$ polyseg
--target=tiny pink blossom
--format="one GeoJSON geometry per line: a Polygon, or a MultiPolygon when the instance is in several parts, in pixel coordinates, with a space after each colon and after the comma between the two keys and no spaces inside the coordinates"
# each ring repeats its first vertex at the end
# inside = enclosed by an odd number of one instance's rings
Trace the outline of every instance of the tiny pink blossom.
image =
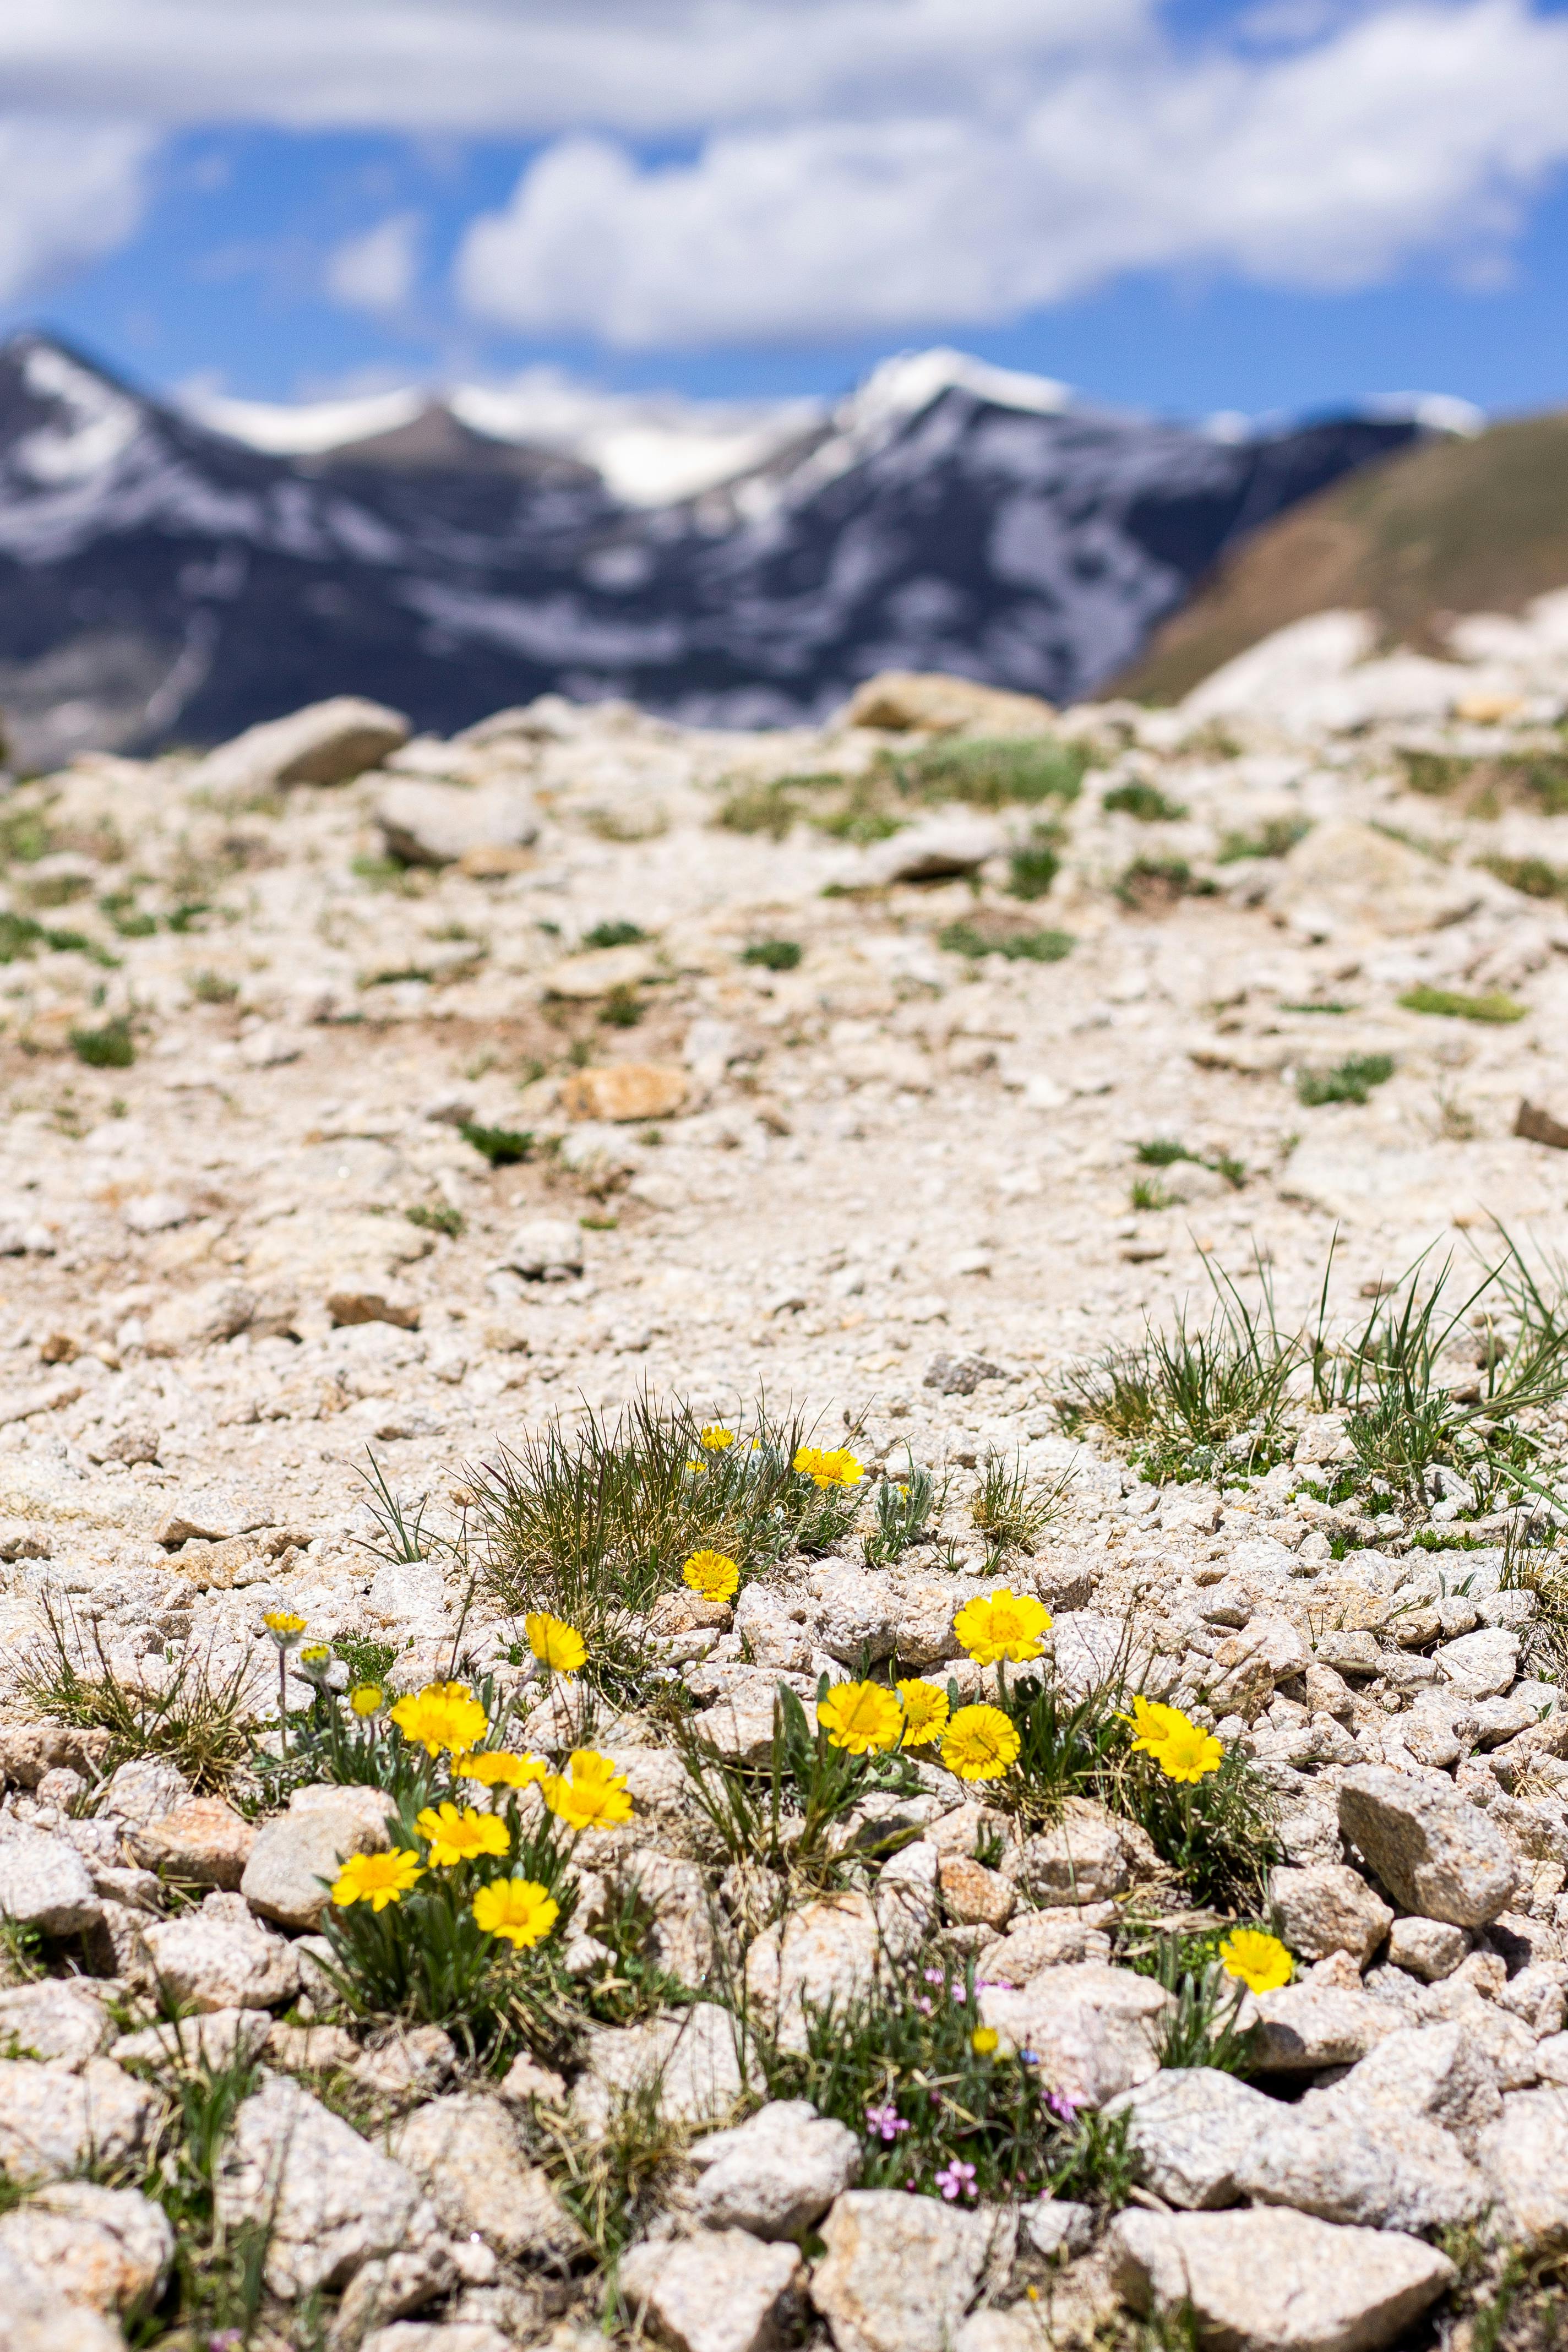
{"type": "Polygon", "coordinates": [[[865,2111],[866,2126],[870,2137],[881,2138],[884,2143],[890,2143],[900,2134],[910,2129],[910,2123],[900,2116],[894,2104],[889,2101],[879,2106],[868,2107],[865,2111]]]}
{"type": "Polygon", "coordinates": [[[953,2158],[948,2166],[934,2176],[934,2185],[946,2201],[953,2201],[963,2195],[973,2200],[975,2193],[975,2167],[953,2158]]]}

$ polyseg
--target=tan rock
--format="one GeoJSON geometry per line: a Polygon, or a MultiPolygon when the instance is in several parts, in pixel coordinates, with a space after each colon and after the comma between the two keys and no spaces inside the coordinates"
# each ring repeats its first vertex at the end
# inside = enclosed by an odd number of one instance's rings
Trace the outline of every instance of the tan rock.
{"type": "Polygon", "coordinates": [[[1320,824],[1287,854],[1267,901],[1275,917],[1310,937],[1330,939],[1354,930],[1397,937],[1426,931],[1457,921],[1474,907],[1479,895],[1475,881],[1357,820],[1343,818],[1320,824]]]}
{"type": "Polygon", "coordinates": [[[626,1122],[647,1120],[672,1115],[681,1108],[689,1091],[689,1076],[684,1069],[658,1065],[622,1064],[582,1069],[562,1082],[561,1105],[570,1118],[626,1122]]]}
{"type": "Polygon", "coordinates": [[[346,782],[373,767],[408,739],[409,726],[402,715],[361,698],[342,695],[306,707],[284,718],[255,725],[206,756],[188,778],[189,788],[229,802],[277,788],[302,784],[331,785],[346,782]]]}
{"type": "Polygon", "coordinates": [[[1011,1916],[1016,1902],[1016,1890],[1003,1874],[963,1855],[948,1855],[940,1860],[939,1874],[943,1910],[949,1921],[962,1925],[979,1925],[1003,1929],[1011,1916]]]}
{"type": "Polygon", "coordinates": [[[843,716],[843,724],[894,731],[919,730],[947,732],[962,727],[991,734],[1028,734],[1047,731],[1057,716],[1053,706],[1039,698],[990,687],[967,678],[942,674],[888,671],[877,674],[858,687],[843,716]]]}
{"type": "Polygon", "coordinates": [[[654,956],[647,945],[632,943],[591,950],[563,959],[550,968],[542,977],[545,994],[567,1001],[589,1002],[606,997],[616,990],[635,987],[650,977],[654,968],[654,956]]]}
{"type": "Polygon", "coordinates": [[[319,1927],[340,1862],[349,1856],[385,1851],[390,1843],[388,1822],[391,1801],[383,1791],[371,1788],[322,1785],[295,1790],[287,1814],[269,1821],[255,1834],[239,1887],[251,1909],[263,1917],[288,1927],[309,1930],[319,1927]]]}
{"type": "Polygon", "coordinates": [[[137,1863],[151,1870],[164,1870],[174,1876],[205,1886],[237,1888],[257,1837],[257,1830],[220,1796],[194,1797],[147,1824],[132,1829],[130,1841],[137,1863]]]}

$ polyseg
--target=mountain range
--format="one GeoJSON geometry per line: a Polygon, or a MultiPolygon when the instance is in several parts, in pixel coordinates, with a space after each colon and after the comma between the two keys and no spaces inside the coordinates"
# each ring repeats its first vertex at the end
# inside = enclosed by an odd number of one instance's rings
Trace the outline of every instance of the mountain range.
{"type": "Polygon", "coordinates": [[[689,722],[755,726],[820,718],[879,668],[943,669],[1064,701],[1093,690],[1136,660],[1154,631],[1228,551],[1289,508],[1427,434],[1419,406],[1256,431],[1209,432],[1082,404],[1056,384],[940,351],[888,361],[837,405],[721,412],[704,433],[688,415],[621,414],[590,423],[479,391],[288,413],[210,402],[197,414],[145,395],[54,339],[27,332],[0,346],[0,690],[17,765],[41,767],[79,750],[207,743],[329,693],[363,692],[443,732],[552,688],[583,700],[620,695],[689,722]]]}

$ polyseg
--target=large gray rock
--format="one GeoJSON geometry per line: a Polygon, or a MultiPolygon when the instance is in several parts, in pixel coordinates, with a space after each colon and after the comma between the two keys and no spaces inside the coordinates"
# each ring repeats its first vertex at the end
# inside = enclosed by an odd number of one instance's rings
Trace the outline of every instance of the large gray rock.
{"type": "Polygon", "coordinates": [[[1453,2133],[1468,2134],[1498,2119],[1502,2105],[1498,2069],[1480,2037],[1465,2023],[1451,2021],[1426,2026],[1402,2027],[1393,2032],[1334,2084],[1307,2091],[1300,2113],[1426,2118],[1453,2133]]]}
{"type": "Polygon", "coordinates": [[[989,1984],[977,1995],[982,2021],[1000,2033],[1004,2052],[1033,2051],[1043,2078],[1083,2104],[1097,2107],[1158,2071],[1160,2026],[1172,1997],[1151,1979],[1128,1970],[1087,1962],[1045,1969],[1017,1990],[989,1984]]]}
{"type": "Polygon", "coordinates": [[[1011,1872],[1026,1893],[1040,1906],[1092,1905],[1113,1897],[1125,1890],[1131,1877],[1127,1845],[1107,1808],[1091,1801],[1067,1799],[1059,1821],[1025,1841],[1011,1872]]]}
{"type": "Polygon", "coordinates": [[[689,2147],[688,2159],[702,2172],[693,2204],[698,2218],[708,2229],[741,2229],[764,2240],[795,2239],[818,2221],[836,2197],[854,2185],[861,2166],[861,2145],[856,2135],[841,2123],[820,2116],[809,2100],[772,2102],[739,2127],[708,2136],[689,2147]]]}
{"type": "Polygon", "coordinates": [[[95,1996],[89,1980],[47,1979],[0,1992],[0,2053],[61,2063],[75,2070],[105,2049],[113,2030],[102,2000],[95,1996]]]}
{"type": "Polygon", "coordinates": [[[1330,2221],[1420,2232],[1473,2220],[1489,2201],[1488,2187],[1445,2129],[1424,2116],[1369,2106],[1343,2116],[1279,2110],[1241,2152],[1235,2166],[1236,2185],[1254,2204],[1287,2206],[1330,2221]]]}
{"type": "Polygon", "coordinates": [[[255,725],[205,756],[186,779],[188,787],[228,802],[296,784],[331,785],[344,782],[372,768],[408,740],[409,723],[402,715],[362,698],[342,695],[309,706],[286,717],[255,725]]]}
{"type": "Polygon", "coordinates": [[[1503,1626],[1486,1626],[1441,1645],[1433,1655],[1445,1675],[1474,1698],[1485,1700],[1507,1691],[1517,1677],[1520,1643],[1518,1633],[1503,1626]]]}
{"type": "Polygon", "coordinates": [[[739,2099],[745,2085],[732,2015],[716,2004],[700,2003],[636,2027],[595,2029],[585,2037],[584,2071],[574,2087],[573,2109],[591,2135],[604,2132],[618,2100],[656,2089],[660,2114],[668,2120],[699,2126],[721,2121],[739,2099]]]}
{"type": "Polygon", "coordinates": [[[897,2191],[849,2191],[837,2199],[820,2231],[826,2251],[811,2275],[811,2301],[827,2323],[837,2352],[944,2352],[980,2286],[995,2248],[998,2217],[897,2191]]]}
{"type": "Polygon", "coordinates": [[[14,1823],[0,1839],[0,1916],[48,1935],[68,1936],[91,1927],[101,1916],[101,1905],[82,1856],[63,1839],[14,1823]]]}
{"type": "Polygon", "coordinates": [[[1429,930],[1458,919],[1473,905],[1478,892],[1468,876],[1454,874],[1430,858],[1352,818],[1319,823],[1281,861],[1267,901],[1276,917],[1310,938],[1330,939],[1360,931],[1396,936],[1429,930]]]}
{"type": "Polygon", "coordinates": [[[909,1957],[935,1916],[936,1850],[923,1846],[908,1852],[929,1854],[932,1884],[929,1905],[876,1897],[858,1890],[812,1902],[765,1930],[752,1942],[746,1959],[746,1985],[756,2012],[775,2033],[782,2048],[803,2053],[806,2046],[806,2012],[831,2004],[839,2010],[868,1995],[889,1963],[909,1957]]]}
{"type": "Polygon", "coordinates": [[[500,786],[465,789],[437,782],[398,779],[379,790],[374,814],[390,855],[408,864],[439,867],[487,851],[515,850],[530,846],[539,835],[537,809],[529,795],[500,786]]]}
{"type": "Polygon", "coordinates": [[[167,1758],[150,1757],[132,1759],[118,1768],[107,1784],[99,1809],[102,1815],[135,1827],[142,1827],[177,1809],[194,1795],[192,1786],[179,1768],[167,1758]]]}
{"type": "Polygon", "coordinates": [[[1460,1927],[1482,1926],[1506,1909],[1520,1883],[1522,1865],[1498,1829],[1459,1791],[1435,1780],[1373,1765],[1349,1769],[1340,1789],[1340,1825],[1404,1908],[1460,1927]]]}
{"type": "Polygon", "coordinates": [[[310,1931],[319,1927],[330,1896],[330,1886],[341,1861],[352,1855],[386,1851],[391,1843],[387,1821],[395,1809],[384,1792],[371,1788],[320,1785],[294,1790],[287,1814],[266,1822],[257,1834],[238,1885],[249,1907],[261,1916],[288,1927],[310,1931]]]}
{"type": "Polygon", "coordinates": [[[145,2141],[157,2104],[154,2094],[106,2058],[91,2057],[74,2074],[58,2065],[22,2060],[0,2063],[0,2173],[13,2181],[49,2180],[75,2173],[89,2163],[102,2170],[128,2165],[145,2141]]]}
{"type": "Polygon", "coordinates": [[[156,2303],[165,2283],[174,2251],[174,2232],[163,2211],[140,2192],[70,2179],[44,2187],[19,2208],[0,2218],[0,2256],[29,2264],[68,2302],[102,2313],[130,2316],[156,2303]]]}
{"type": "Polygon", "coordinates": [[[1501,2116],[1479,2135],[1477,2158],[1494,2192],[1500,2232],[1532,2252],[1555,2252],[1568,2245],[1568,2091],[1555,2085],[1511,2093],[1503,2099],[1501,2116]]]}
{"type": "Polygon", "coordinates": [[[1391,1965],[1428,1982],[1436,1982],[1451,1975],[1466,1957],[1470,1942],[1465,1931],[1447,1922],[1424,1918],[1412,1913],[1395,1920],[1390,1929],[1387,1958],[1391,1965]]]}
{"type": "Polygon", "coordinates": [[[218,2221],[230,2231],[250,2222],[268,2229],[266,2279],[274,2294],[291,2301],[320,2287],[342,2285],[371,2257],[419,2249],[437,2238],[440,2224],[415,2179],[405,2168],[369,2145],[346,2123],[290,2080],[276,2076],[240,2105],[219,2163],[215,2202],[218,2221]]]}
{"type": "Polygon", "coordinates": [[[460,2093],[430,2101],[418,2108],[395,2129],[388,2142],[389,2152],[426,2190],[444,2228],[455,2238],[477,2233],[506,2258],[563,2263],[583,2249],[583,2234],[563,2206],[545,2172],[525,2159],[516,2125],[499,2099],[479,2093],[460,2093]]]}
{"type": "Polygon", "coordinates": [[[1110,2102],[1106,2113],[1128,2116],[1128,2142],[1141,2182],[1170,2204],[1184,2210],[1205,2210],[1235,2204],[1241,2200],[1236,2173],[1251,2147],[1288,2110],[1230,2074],[1209,2068],[1165,2069],[1110,2102]]]}
{"type": "Polygon", "coordinates": [[[1283,1939],[1299,1957],[1314,1961],[1342,1950],[1364,1966],[1388,1932],[1394,1916],[1359,1873],[1342,1864],[1320,1863],[1301,1867],[1279,1866],[1269,1874],[1268,1894],[1283,1939]]]}
{"type": "Polygon", "coordinates": [[[293,1998],[300,1988],[300,1963],[292,1948],[283,1937],[265,1931],[250,1917],[242,1895],[208,1896],[200,1912],[150,1925],[143,1935],[158,1984],[189,2007],[202,2012],[243,2008],[271,2009],[293,1998]]]}
{"type": "Polygon", "coordinates": [[[1403,2233],[1337,2227],[1299,2212],[1261,2209],[1238,2212],[1166,2215],[1124,2210],[1112,2225],[1109,2248],[1119,2289],[1135,2310],[1172,2319],[1189,2306],[1199,2343],[1218,2352],[1368,2352],[1391,2341],[1447,2287],[1455,2276],[1454,2265],[1436,2249],[1403,2233]]]}
{"type": "Polygon", "coordinates": [[[1256,2046],[1258,2070],[1267,2073],[1310,2073],[1330,2065],[1352,2064],[1400,2023],[1397,2011],[1363,1992],[1308,1979],[1262,1994],[1257,2000],[1262,2026],[1256,2046]]]}
{"type": "Polygon", "coordinates": [[[816,1641],[823,1651],[853,1669],[863,1654],[873,1663],[890,1654],[895,1645],[897,1604],[886,1579],[848,1566],[832,1568],[823,1579],[819,1602],[821,1612],[816,1641]]]}
{"type": "Polygon", "coordinates": [[[643,2242],[623,2258],[617,2280],[622,2295],[658,2338],[680,2352],[770,2352],[785,2338],[802,2274],[799,2253],[793,2245],[763,2243],[738,2229],[705,2230],[683,2240],[643,2242]]]}
{"type": "Polygon", "coordinates": [[[929,880],[970,873],[1006,847],[1005,837],[996,819],[951,811],[910,826],[886,840],[864,850],[857,865],[856,880],[864,887],[875,887],[902,880],[929,880]]]}

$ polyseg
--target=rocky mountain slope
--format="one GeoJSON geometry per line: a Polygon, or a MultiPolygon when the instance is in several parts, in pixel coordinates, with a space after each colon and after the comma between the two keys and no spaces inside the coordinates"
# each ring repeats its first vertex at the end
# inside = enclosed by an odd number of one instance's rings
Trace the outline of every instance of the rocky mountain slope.
{"type": "Polygon", "coordinates": [[[1177,711],[1041,706],[952,679],[882,677],[822,728],[750,735],[547,698],[441,740],[346,697],[195,758],[84,757],[0,804],[0,2271],[17,2352],[225,2344],[463,2352],[653,2338],[696,2352],[1015,2352],[1127,2341],[1146,2314],[1206,2345],[1335,2352],[1542,2322],[1568,2224],[1568,1591],[1561,1483],[1568,1470],[1568,661],[1545,614],[1473,664],[1381,661],[1340,614],[1177,711]]]}
{"type": "Polygon", "coordinates": [[[1067,699],[1122,666],[1221,551],[1297,499],[1413,438],[1412,419],[1348,418],[1236,442],[1068,404],[1051,388],[941,353],[889,364],[825,420],[764,453],[731,481],[676,505],[628,504],[581,459],[475,428],[474,411],[432,407],[337,446],[292,456],[249,446],[144,397],[48,340],[22,335],[0,352],[0,692],[24,769],[43,768],[78,750],[209,742],[322,695],[349,690],[391,700],[441,731],[549,689],[584,699],[620,695],[696,723],[773,724],[823,715],[879,667],[950,667],[1000,685],[1067,699]]]}
{"type": "Polygon", "coordinates": [[[1426,653],[1443,653],[1457,615],[1484,614],[1517,616],[1529,601],[1557,589],[1568,576],[1568,415],[1555,415],[1498,425],[1478,436],[1437,440],[1310,498],[1221,560],[1214,577],[1158,629],[1142,657],[1119,681],[1126,693],[1162,701],[1176,700],[1215,668],[1289,624],[1336,606],[1372,612],[1384,638],[1426,653]]]}

